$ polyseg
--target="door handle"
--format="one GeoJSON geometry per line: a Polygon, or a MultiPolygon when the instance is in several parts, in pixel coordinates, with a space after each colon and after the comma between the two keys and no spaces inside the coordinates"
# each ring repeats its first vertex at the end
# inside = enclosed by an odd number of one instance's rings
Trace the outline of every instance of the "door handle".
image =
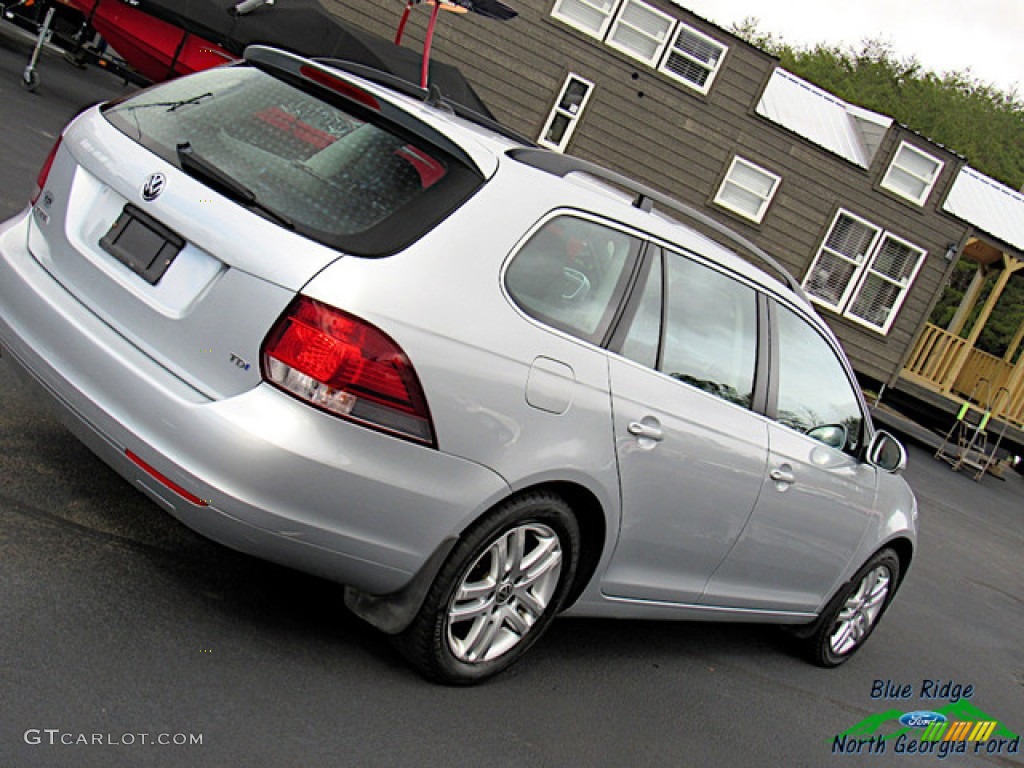
{"type": "Polygon", "coordinates": [[[630,422],[627,429],[630,434],[638,437],[661,442],[664,438],[664,432],[658,427],[634,421],[630,422]]]}
{"type": "Polygon", "coordinates": [[[769,475],[771,479],[777,483],[788,484],[794,484],[796,479],[792,471],[782,468],[773,468],[769,475]]]}

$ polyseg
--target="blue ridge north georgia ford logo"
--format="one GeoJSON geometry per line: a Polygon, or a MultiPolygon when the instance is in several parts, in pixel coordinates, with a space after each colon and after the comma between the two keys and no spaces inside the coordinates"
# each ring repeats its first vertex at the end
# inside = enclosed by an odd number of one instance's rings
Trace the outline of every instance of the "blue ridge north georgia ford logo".
{"type": "Polygon", "coordinates": [[[982,710],[972,700],[976,693],[974,684],[966,685],[950,680],[924,679],[918,689],[911,683],[900,683],[880,679],[874,681],[870,691],[870,699],[897,702],[908,701],[916,697],[927,704],[910,710],[892,707],[869,715],[835,736],[831,743],[831,753],[842,755],[910,755],[943,760],[953,755],[983,755],[1013,761],[1020,753],[1021,736],[1010,729],[1006,724],[982,710]]]}

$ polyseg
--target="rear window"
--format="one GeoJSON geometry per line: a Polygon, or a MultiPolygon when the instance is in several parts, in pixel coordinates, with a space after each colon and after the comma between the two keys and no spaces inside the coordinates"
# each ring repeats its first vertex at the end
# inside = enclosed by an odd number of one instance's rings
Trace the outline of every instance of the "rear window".
{"type": "Polygon", "coordinates": [[[483,182],[477,172],[430,142],[384,120],[370,110],[329,94],[320,95],[312,85],[307,91],[251,67],[238,66],[210,70],[157,86],[107,109],[105,115],[114,126],[171,163],[178,164],[178,146],[187,143],[194,154],[252,194],[260,207],[291,223],[298,231],[328,245],[363,255],[382,255],[396,251],[421,236],[468,197],[483,182]]]}

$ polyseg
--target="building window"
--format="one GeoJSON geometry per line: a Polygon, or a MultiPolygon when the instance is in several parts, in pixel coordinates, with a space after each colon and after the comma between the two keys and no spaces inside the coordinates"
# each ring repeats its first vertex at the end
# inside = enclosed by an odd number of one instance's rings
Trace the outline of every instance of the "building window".
{"type": "Polygon", "coordinates": [[[559,152],[565,150],[594,87],[593,83],[571,73],[567,77],[560,94],[540,134],[539,144],[559,152]]]}
{"type": "Polygon", "coordinates": [[[707,93],[723,61],[727,48],[695,30],[680,23],[672,43],[659,70],[703,93],[707,93]]]}
{"type": "Polygon", "coordinates": [[[761,222],[782,178],[736,155],[716,195],[714,202],[719,205],[756,222],[761,222]]]}
{"type": "Polygon", "coordinates": [[[856,292],[851,298],[847,314],[852,319],[863,323],[884,333],[888,332],[918,270],[923,262],[924,250],[885,232],[872,260],[867,263],[864,276],[856,292]]]}
{"type": "Polygon", "coordinates": [[[848,213],[840,211],[805,279],[804,288],[817,302],[840,313],[847,302],[859,275],[880,234],[880,229],[848,213]]]}
{"type": "Polygon", "coordinates": [[[728,49],[723,45],[661,11],[639,0],[556,0],[551,16],[646,64],[704,94],[708,93],[728,49]]]}
{"type": "Polygon", "coordinates": [[[852,320],[882,333],[888,332],[925,257],[924,250],[845,211],[840,211],[807,274],[803,287],[814,301],[852,320]]]}
{"type": "Polygon", "coordinates": [[[899,148],[881,184],[882,187],[899,195],[918,205],[924,205],[944,165],[941,161],[904,142],[899,148]]]}
{"type": "Polygon", "coordinates": [[[613,15],[617,0],[558,0],[552,11],[552,16],[586,33],[599,38],[603,38],[610,24],[613,15]]]}
{"type": "Polygon", "coordinates": [[[659,60],[675,21],[672,17],[638,0],[625,0],[606,40],[607,44],[653,67],[659,60]]]}

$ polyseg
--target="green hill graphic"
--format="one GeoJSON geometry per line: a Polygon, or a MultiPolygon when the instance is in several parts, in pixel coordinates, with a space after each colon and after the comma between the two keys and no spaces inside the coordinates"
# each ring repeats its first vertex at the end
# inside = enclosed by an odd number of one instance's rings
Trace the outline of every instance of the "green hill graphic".
{"type": "MultiPolygon", "coordinates": [[[[868,716],[858,723],[837,735],[855,738],[869,738],[873,736],[880,736],[882,740],[889,740],[904,734],[912,736],[921,733],[923,729],[902,726],[898,720],[905,712],[893,708],[884,712],[868,716]]],[[[950,703],[930,711],[945,715],[949,721],[998,721],[998,719],[984,712],[970,702],[963,699],[955,703],[950,703]]],[[[1014,739],[1019,736],[1000,722],[990,738],[1014,739]]],[[[927,711],[928,707],[923,706],[918,708],[927,711]]]]}

